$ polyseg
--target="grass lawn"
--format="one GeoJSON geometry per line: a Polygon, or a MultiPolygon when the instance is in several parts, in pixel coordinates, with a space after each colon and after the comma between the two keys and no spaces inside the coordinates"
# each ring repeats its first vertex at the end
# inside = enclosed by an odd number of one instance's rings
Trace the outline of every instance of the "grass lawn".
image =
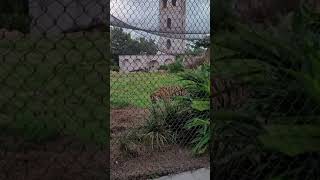
{"type": "Polygon", "coordinates": [[[106,63],[106,43],[105,39],[106,33],[98,34],[75,35],[62,37],[48,38],[23,37],[17,40],[0,39],[0,58],[1,62],[0,71],[0,79],[1,83],[0,94],[0,104],[1,108],[0,117],[0,134],[5,135],[11,134],[21,136],[32,141],[44,141],[62,135],[66,135],[75,136],[82,139],[99,143],[104,144],[107,137],[106,130],[106,107],[105,96],[107,91],[106,78],[106,66],[102,65],[106,63]]]}
{"type": "Polygon", "coordinates": [[[173,74],[169,73],[166,74],[162,73],[147,73],[143,72],[135,73],[121,73],[111,72],[111,105],[116,108],[119,108],[127,106],[131,106],[143,108],[147,108],[151,103],[150,99],[150,95],[158,88],[163,86],[172,85],[177,85],[182,84],[177,74],[173,74]]]}

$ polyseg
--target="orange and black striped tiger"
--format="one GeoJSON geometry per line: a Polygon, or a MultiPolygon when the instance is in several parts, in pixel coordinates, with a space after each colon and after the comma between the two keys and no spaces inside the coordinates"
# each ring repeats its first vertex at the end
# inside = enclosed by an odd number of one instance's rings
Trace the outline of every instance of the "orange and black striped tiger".
{"type": "Polygon", "coordinates": [[[160,100],[167,101],[172,100],[173,97],[180,96],[186,96],[188,93],[185,89],[179,86],[165,86],[158,89],[150,95],[150,98],[153,103],[154,103],[160,100]]]}
{"type": "MultiPolygon", "coordinates": [[[[218,77],[213,77],[211,83],[211,90],[212,96],[211,98],[213,107],[210,107],[214,109],[227,108],[233,107],[235,108],[240,106],[246,101],[250,94],[249,93],[247,88],[240,85],[236,81],[228,79],[226,79],[218,77]]],[[[187,96],[188,94],[187,90],[182,87],[178,86],[165,86],[158,89],[150,95],[151,100],[153,103],[158,101],[161,100],[168,101],[172,99],[173,97],[178,96],[187,96]]]]}

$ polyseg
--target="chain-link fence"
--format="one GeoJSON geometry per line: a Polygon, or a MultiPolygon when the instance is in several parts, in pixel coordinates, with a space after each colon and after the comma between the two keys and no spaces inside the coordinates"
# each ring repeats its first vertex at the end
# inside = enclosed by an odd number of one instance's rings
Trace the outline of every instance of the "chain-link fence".
{"type": "MultiPolygon", "coordinates": [[[[319,68],[316,64],[320,62],[319,51],[320,47],[319,26],[319,1],[308,0],[311,5],[304,1],[250,0],[223,1],[215,0],[214,8],[215,26],[215,34],[212,41],[213,55],[213,70],[212,77],[222,77],[230,80],[225,89],[219,89],[227,92],[223,98],[224,106],[212,110],[212,139],[211,164],[212,178],[222,180],[264,180],[281,179],[300,180],[304,179],[315,180],[320,179],[319,170],[320,155],[319,142],[319,115],[320,95],[317,87],[319,83],[319,68]],[[236,13],[237,8],[240,13],[236,13]],[[218,19],[225,21],[216,21],[218,19]]],[[[217,81],[212,80],[212,97],[217,96],[218,85],[217,81]]]]}
{"type": "Polygon", "coordinates": [[[209,45],[210,23],[210,2],[206,0],[157,0],[145,1],[127,0],[123,1],[111,0],[111,48],[112,52],[111,83],[111,179],[141,179],[154,178],[163,175],[201,168],[209,168],[208,148],[209,140],[209,97],[210,93],[209,78],[209,45]]]}
{"type": "Polygon", "coordinates": [[[299,5],[300,1],[280,1],[291,3],[288,9],[279,1],[236,0],[230,1],[214,0],[215,37],[210,41],[209,0],[150,0],[146,1],[130,0],[30,0],[26,1],[2,0],[0,4],[0,107],[0,179],[12,180],[19,179],[108,179],[111,168],[111,179],[147,179],[188,170],[209,167],[209,144],[212,139],[210,151],[212,178],[222,180],[266,179],[319,180],[319,113],[319,59],[319,23],[319,1],[311,0],[312,6],[299,5]],[[214,54],[214,61],[210,62],[210,48],[214,54]],[[105,121],[110,114],[111,122],[105,121]],[[110,154],[107,147],[110,141],[110,154]]]}
{"type": "Polygon", "coordinates": [[[0,1],[0,77],[1,81],[0,90],[0,179],[12,180],[23,179],[108,179],[107,122],[106,124],[107,110],[107,61],[108,44],[106,40],[109,34],[105,30],[107,29],[108,1],[76,0],[31,0],[27,1],[11,0],[0,1]]]}

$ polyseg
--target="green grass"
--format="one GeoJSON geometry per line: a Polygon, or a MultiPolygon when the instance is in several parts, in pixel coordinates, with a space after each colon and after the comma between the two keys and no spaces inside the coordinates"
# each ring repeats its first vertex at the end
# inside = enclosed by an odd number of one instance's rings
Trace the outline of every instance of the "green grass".
{"type": "Polygon", "coordinates": [[[320,151],[320,128],[319,124],[315,124],[311,125],[271,125],[267,128],[268,134],[260,137],[264,145],[268,148],[282,152],[292,156],[305,152],[309,152],[313,151],[317,152],[320,151]]]}
{"type": "Polygon", "coordinates": [[[23,137],[31,141],[43,142],[61,135],[74,136],[84,140],[104,144],[107,138],[106,129],[106,102],[102,100],[105,98],[107,92],[106,77],[106,49],[105,34],[88,34],[86,35],[76,35],[65,37],[57,37],[48,39],[25,37],[15,41],[3,39],[0,40],[0,56],[1,60],[0,73],[0,80],[2,85],[0,89],[0,104],[1,108],[0,117],[0,127],[1,135],[14,135],[23,137]]]}
{"type": "Polygon", "coordinates": [[[116,108],[120,107],[131,106],[145,108],[149,106],[151,102],[150,99],[150,95],[158,88],[163,86],[172,85],[177,85],[182,84],[179,77],[175,74],[167,73],[169,74],[157,73],[147,73],[143,72],[135,73],[121,73],[111,72],[111,105],[116,108]]]}

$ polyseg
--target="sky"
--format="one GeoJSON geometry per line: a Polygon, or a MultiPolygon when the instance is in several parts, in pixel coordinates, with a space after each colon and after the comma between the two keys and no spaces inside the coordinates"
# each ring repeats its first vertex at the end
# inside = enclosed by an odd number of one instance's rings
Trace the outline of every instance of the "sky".
{"type": "MultiPolygon", "coordinates": [[[[155,31],[159,30],[159,0],[111,0],[111,14],[117,18],[133,26],[144,29],[148,30],[155,31]]],[[[187,4],[186,33],[195,34],[210,34],[210,9],[209,0],[186,0],[187,4]]],[[[138,36],[151,37],[155,36],[148,33],[134,31],[134,33],[130,33],[134,36],[138,36]]],[[[189,35],[190,37],[193,36],[199,36],[197,35],[189,35]]],[[[171,1],[172,0],[168,0],[170,4],[171,1]]]]}

